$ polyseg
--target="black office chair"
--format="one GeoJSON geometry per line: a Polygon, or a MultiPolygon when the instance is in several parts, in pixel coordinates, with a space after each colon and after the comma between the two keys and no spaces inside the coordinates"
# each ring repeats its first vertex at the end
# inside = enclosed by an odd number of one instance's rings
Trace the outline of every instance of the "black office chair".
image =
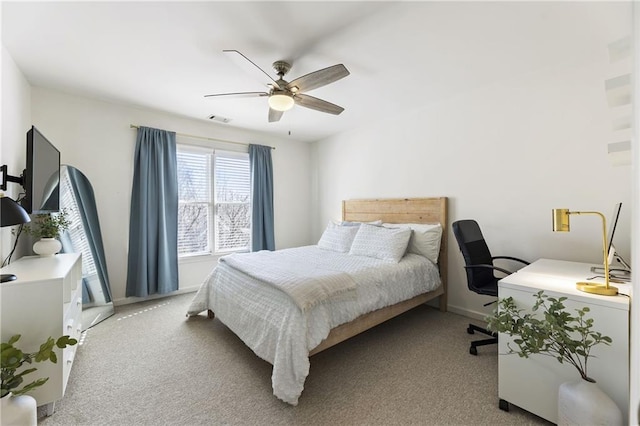
{"type": "MultiPolygon", "coordinates": [[[[493,261],[497,259],[510,260],[528,265],[528,262],[518,258],[507,256],[492,256],[477,222],[473,220],[460,220],[452,224],[453,231],[465,261],[468,288],[475,293],[498,297],[498,282],[500,278],[495,276],[494,271],[498,271],[508,275],[513,272],[494,265],[493,261]]],[[[472,341],[469,351],[471,355],[477,355],[477,347],[497,343],[497,334],[486,329],[470,323],[467,332],[472,335],[476,331],[492,337],[488,339],[472,341]]],[[[488,306],[496,301],[492,301],[483,306],[488,306]]]]}

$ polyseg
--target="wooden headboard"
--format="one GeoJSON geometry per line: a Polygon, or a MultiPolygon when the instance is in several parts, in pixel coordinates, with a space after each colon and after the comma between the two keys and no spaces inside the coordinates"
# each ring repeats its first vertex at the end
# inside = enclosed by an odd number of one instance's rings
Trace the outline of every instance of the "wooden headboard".
{"type": "Polygon", "coordinates": [[[346,221],[353,221],[366,222],[378,220],[388,223],[440,223],[443,230],[438,263],[444,292],[439,302],[446,307],[447,285],[447,269],[448,265],[447,254],[448,221],[447,204],[447,197],[431,197],[427,198],[380,199],[343,200],[342,205],[342,219],[346,221]]]}

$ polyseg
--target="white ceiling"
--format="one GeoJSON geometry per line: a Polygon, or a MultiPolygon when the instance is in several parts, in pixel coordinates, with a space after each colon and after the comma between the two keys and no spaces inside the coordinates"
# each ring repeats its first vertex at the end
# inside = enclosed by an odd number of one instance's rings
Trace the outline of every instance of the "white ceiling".
{"type": "Polygon", "coordinates": [[[2,2],[2,42],[31,85],[50,88],[84,96],[153,109],[204,120],[212,114],[232,119],[226,126],[236,126],[305,141],[313,141],[398,114],[444,98],[548,65],[550,61],[562,61],[590,45],[590,38],[615,37],[608,18],[602,7],[592,3],[442,2],[40,2],[2,2]],[[343,114],[335,116],[296,106],[277,123],[267,123],[267,98],[204,98],[205,94],[244,91],[265,91],[267,81],[258,81],[223,54],[222,49],[237,49],[270,74],[275,60],[292,60],[293,66],[287,80],[342,62],[352,75],[314,91],[309,94],[345,107],[343,114]]]}

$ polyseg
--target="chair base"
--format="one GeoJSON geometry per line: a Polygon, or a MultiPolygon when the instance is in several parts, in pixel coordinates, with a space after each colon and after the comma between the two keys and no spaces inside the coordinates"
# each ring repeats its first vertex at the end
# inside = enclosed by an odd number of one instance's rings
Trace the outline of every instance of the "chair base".
{"type": "Polygon", "coordinates": [[[469,353],[473,355],[478,355],[477,347],[487,345],[494,344],[498,344],[498,337],[497,333],[488,330],[484,328],[478,326],[474,324],[470,324],[466,331],[470,334],[473,334],[477,331],[491,337],[492,338],[472,341],[470,346],[469,353]]]}

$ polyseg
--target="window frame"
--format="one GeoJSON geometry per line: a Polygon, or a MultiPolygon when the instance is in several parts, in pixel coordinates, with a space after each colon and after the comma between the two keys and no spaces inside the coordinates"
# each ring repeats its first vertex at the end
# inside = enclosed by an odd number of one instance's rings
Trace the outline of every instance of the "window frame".
{"type": "MultiPolygon", "coordinates": [[[[218,230],[218,224],[216,218],[219,204],[217,200],[216,189],[216,156],[225,157],[235,157],[249,160],[249,156],[248,152],[229,151],[225,150],[182,143],[178,143],[177,148],[178,152],[184,152],[208,156],[208,202],[207,200],[208,210],[207,230],[208,236],[208,251],[177,254],[180,261],[205,257],[217,257],[236,252],[246,252],[250,251],[251,243],[251,231],[249,234],[249,240],[246,247],[235,249],[228,249],[218,250],[217,234],[218,230]]],[[[248,203],[251,210],[251,194],[248,203]]],[[[185,203],[179,198],[179,206],[185,203]]],[[[194,202],[188,204],[200,204],[200,202],[194,202]]],[[[222,204],[231,204],[229,203],[219,203],[222,204]]]]}

